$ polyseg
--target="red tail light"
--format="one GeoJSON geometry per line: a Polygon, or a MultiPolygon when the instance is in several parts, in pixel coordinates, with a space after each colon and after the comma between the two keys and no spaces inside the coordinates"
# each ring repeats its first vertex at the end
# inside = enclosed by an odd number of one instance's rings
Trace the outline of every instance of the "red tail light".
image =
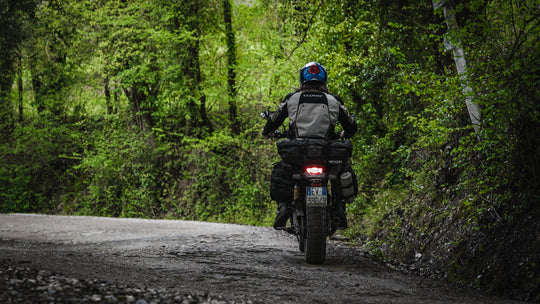
{"type": "Polygon", "coordinates": [[[305,169],[308,174],[315,175],[322,174],[323,172],[323,168],[321,167],[308,167],[305,169]]]}

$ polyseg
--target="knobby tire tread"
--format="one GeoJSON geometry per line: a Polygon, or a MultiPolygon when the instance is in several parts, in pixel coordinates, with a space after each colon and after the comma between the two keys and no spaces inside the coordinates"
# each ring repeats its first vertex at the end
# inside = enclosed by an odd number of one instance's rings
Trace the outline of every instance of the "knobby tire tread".
{"type": "Polygon", "coordinates": [[[306,207],[305,236],[305,243],[304,250],[306,262],[310,264],[322,264],[326,257],[326,238],[327,234],[326,227],[326,208],[316,207],[306,207]]]}

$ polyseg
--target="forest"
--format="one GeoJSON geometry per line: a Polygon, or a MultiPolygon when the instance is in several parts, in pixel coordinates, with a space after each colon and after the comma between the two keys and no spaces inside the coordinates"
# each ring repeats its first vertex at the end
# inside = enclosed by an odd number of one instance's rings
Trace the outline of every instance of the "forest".
{"type": "Polygon", "coordinates": [[[352,165],[358,177],[359,195],[348,207],[349,229],[344,232],[353,242],[369,247],[374,257],[397,268],[449,280],[501,296],[530,301],[540,300],[540,0],[199,0],[0,0],[0,213],[17,212],[211,221],[255,225],[272,225],[277,205],[269,199],[269,176],[273,163],[279,160],[274,141],[264,139],[260,134],[265,121],[258,116],[261,111],[275,109],[287,94],[299,86],[298,71],[308,61],[318,61],[327,68],[329,90],[343,99],[349,111],[354,114],[360,131],[352,138],[354,146],[352,165]]]}

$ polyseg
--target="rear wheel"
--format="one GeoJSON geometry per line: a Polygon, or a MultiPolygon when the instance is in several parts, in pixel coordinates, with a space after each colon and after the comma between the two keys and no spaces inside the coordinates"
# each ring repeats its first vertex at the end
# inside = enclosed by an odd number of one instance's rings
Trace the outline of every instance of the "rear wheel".
{"type": "Polygon", "coordinates": [[[305,252],[305,241],[306,237],[305,232],[305,218],[301,216],[302,217],[298,217],[298,223],[297,236],[299,244],[299,248],[300,252],[305,252]]]}
{"type": "Polygon", "coordinates": [[[321,264],[324,262],[326,255],[327,220],[326,208],[322,207],[306,207],[305,226],[304,224],[305,230],[304,250],[306,262],[310,264],[321,264]]]}

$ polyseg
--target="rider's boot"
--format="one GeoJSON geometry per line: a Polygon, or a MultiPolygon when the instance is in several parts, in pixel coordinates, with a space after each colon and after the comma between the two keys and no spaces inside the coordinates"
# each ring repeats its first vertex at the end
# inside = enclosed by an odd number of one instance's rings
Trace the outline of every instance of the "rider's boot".
{"type": "Polygon", "coordinates": [[[291,208],[288,203],[284,202],[280,202],[279,204],[278,202],[278,209],[275,221],[274,222],[274,229],[280,230],[286,227],[286,223],[289,218],[290,218],[291,214],[291,208]]]}
{"type": "Polygon", "coordinates": [[[337,222],[336,229],[347,229],[348,227],[347,223],[346,208],[346,202],[344,201],[339,201],[335,207],[335,216],[338,220],[337,222]]]}

